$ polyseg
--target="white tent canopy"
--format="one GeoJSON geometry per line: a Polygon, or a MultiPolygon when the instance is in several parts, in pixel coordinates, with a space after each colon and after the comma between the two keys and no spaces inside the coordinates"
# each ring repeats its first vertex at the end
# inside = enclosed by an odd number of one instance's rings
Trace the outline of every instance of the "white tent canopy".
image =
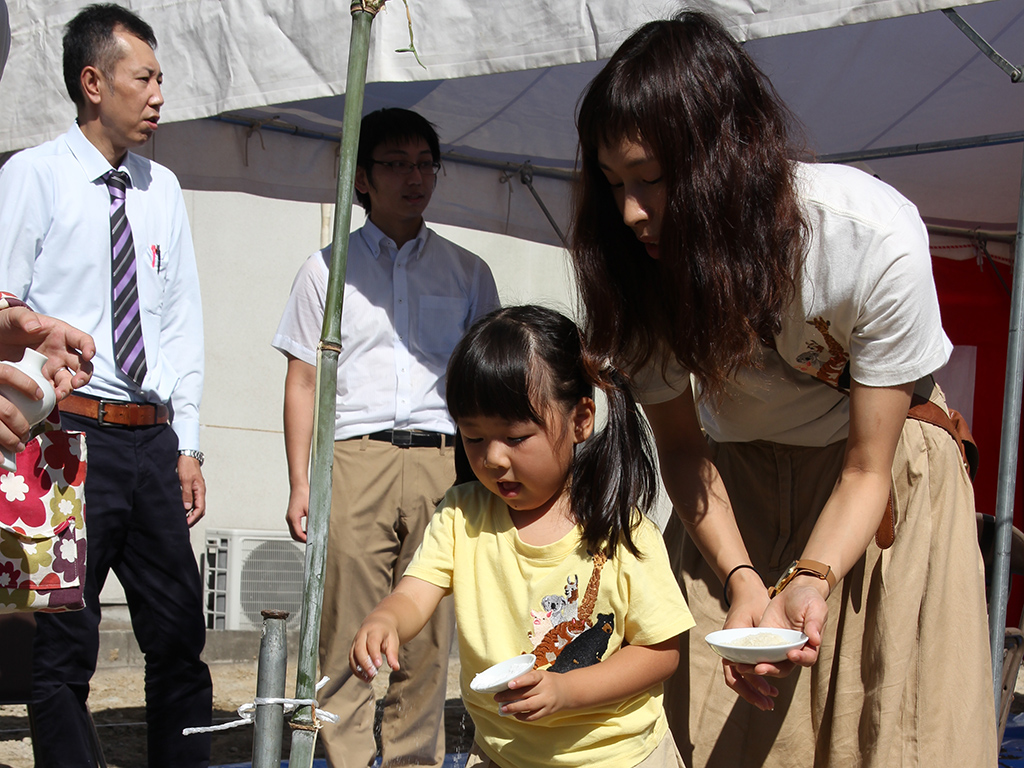
{"type": "MultiPolygon", "coordinates": [[[[575,161],[574,109],[581,90],[628,33],[645,21],[670,14],[682,4],[668,0],[628,4],[597,0],[551,3],[546,0],[409,0],[409,17],[401,1],[391,0],[374,22],[365,109],[396,105],[413,107],[437,124],[448,159],[431,210],[432,219],[552,243],[558,238],[515,171],[528,160],[535,169],[534,186],[564,231],[568,217],[567,176],[575,161]],[[502,184],[503,171],[463,162],[467,159],[507,164],[514,182],[502,184]],[[419,58],[395,50],[410,47],[410,22],[419,58]]],[[[141,0],[128,3],[156,29],[165,80],[164,124],[145,151],[174,170],[187,188],[240,191],[306,201],[333,201],[350,25],[347,3],[303,0],[141,0]]],[[[822,155],[1021,131],[1024,126],[1024,94],[939,12],[936,0],[857,0],[789,1],[717,0],[709,4],[747,45],[806,127],[808,148],[822,155]]],[[[1021,143],[870,162],[871,169],[916,201],[929,222],[1014,231],[1020,180],[1021,143]]],[[[62,85],[59,57],[62,27],[83,3],[79,0],[11,0],[12,50],[0,91],[0,152],[27,147],[65,131],[75,113],[62,85]]],[[[997,0],[962,8],[962,15],[1011,60],[1024,61],[1024,0],[997,0]]]]}

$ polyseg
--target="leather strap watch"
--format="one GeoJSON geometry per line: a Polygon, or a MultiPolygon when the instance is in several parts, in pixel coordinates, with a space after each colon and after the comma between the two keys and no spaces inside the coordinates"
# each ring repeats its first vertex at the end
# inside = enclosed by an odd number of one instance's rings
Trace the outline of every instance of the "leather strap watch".
{"type": "Polygon", "coordinates": [[[829,565],[817,561],[806,559],[795,561],[789,565],[775,585],[768,590],[769,598],[773,598],[778,594],[798,575],[812,575],[827,582],[830,592],[835,586],[837,580],[829,565]]]}

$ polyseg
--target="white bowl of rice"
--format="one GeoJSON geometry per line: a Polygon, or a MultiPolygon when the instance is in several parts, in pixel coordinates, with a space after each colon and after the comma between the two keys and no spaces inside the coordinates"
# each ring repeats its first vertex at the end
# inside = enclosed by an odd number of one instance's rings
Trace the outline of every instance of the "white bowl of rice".
{"type": "Polygon", "coordinates": [[[786,660],[788,651],[802,647],[808,640],[807,636],[800,631],[770,627],[724,629],[708,634],[705,639],[715,652],[727,660],[738,663],[751,664],[780,662],[786,660]]]}

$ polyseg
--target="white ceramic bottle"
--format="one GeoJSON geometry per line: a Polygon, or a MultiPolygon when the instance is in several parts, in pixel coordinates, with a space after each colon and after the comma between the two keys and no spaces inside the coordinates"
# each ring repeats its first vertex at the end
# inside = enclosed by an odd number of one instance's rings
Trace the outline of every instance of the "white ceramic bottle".
{"type": "MultiPolygon", "coordinates": [[[[52,385],[41,372],[47,357],[31,349],[26,349],[21,361],[4,363],[20,370],[34,380],[44,394],[42,400],[34,400],[9,385],[0,384],[0,393],[14,404],[22,413],[32,428],[42,421],[52,410],[56,402],[56,395],[52,385]]],[[[17,467],[14,453],[3,449],[0,464],[4,470],[16,471],[17,467]]]]}

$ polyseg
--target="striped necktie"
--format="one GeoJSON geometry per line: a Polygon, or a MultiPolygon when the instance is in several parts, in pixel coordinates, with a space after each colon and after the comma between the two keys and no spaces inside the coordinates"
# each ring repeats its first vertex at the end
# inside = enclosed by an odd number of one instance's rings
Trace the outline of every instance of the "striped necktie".
{"type": "Polygon", "coordinates": [[[130,181],[126,173],[112,170],[103,176],[111,198],[110,211],[112,264],[112,316],[114,355],[119,368],[131,379],[141,386],[147,370],[142,334],[140,310],[136,276],[136,263],[133,239],[125,208],[126,189],[130,181]]]}

